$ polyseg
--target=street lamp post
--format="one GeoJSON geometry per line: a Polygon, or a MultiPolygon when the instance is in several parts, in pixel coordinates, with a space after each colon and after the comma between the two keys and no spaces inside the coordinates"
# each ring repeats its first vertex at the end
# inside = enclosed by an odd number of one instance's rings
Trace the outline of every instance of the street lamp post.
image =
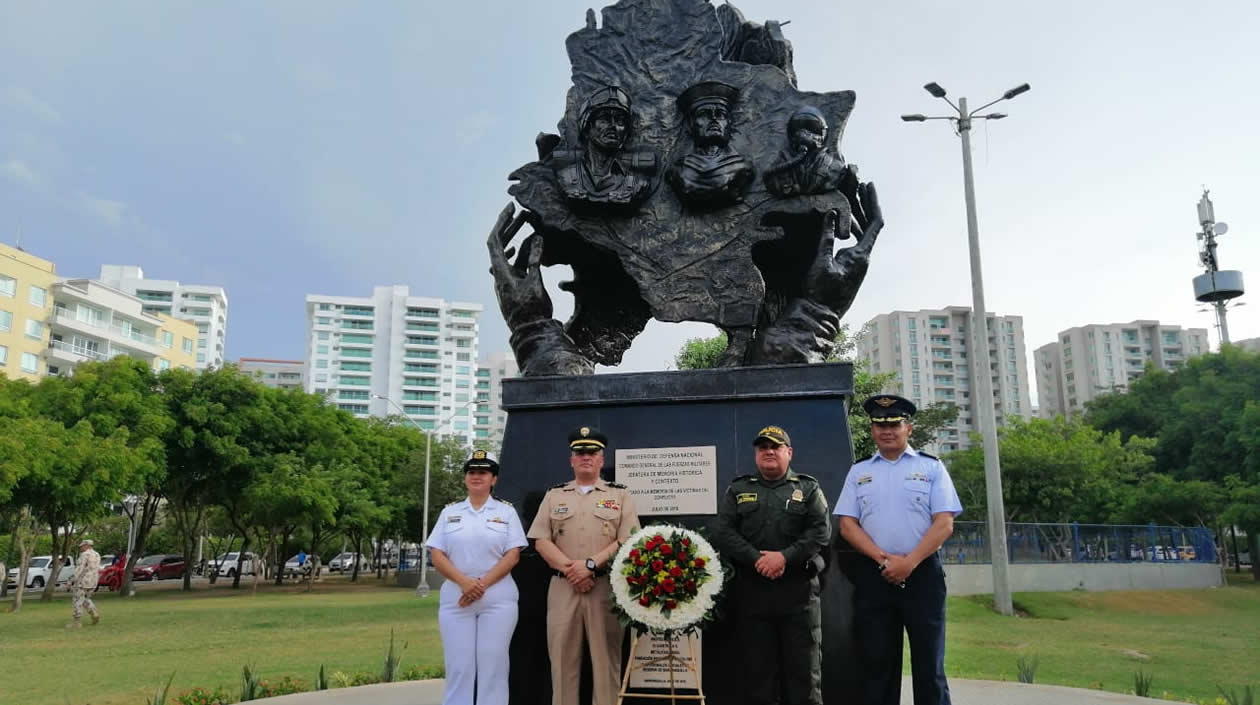
{"type": "Polygon", "coordinates": [[[1029,90],[1030,86],[1026,83],[1006,91],[1003,96],[969,112],[966,97],[960,97],[957,106],[949,100],[944,89],[933,81],[923,87],[934,97],[943,100],[956,110],[957,116],[928,117],[921,114],[902,115],[902,121],[921,122],[929,120],[949,120],[954,122],[961,139],[973,303],[972,337],[978,349],[978,358],[972,357],[980,371],[976,375],[979,399],[978,418],[982,432],[991,559],[994,587],[994,603],[996,611],[1008,616],[1014,614],[1010,588],[1004,507],[994,406],[988,320],[985,306],[972,165],[970,134],[973,119],[1001,119],[1007,116],[1003,113],[978,114],[983,110],[1003,100],[1009,100],[1029,90]]]}
{"type": "Polygon", "coordinates": [[[429,520],[430,472],[431,460],[431,445],[432,435],[436,433],[456,416],[461,411],[477,401],[475,398],[457,408],[431,431],[427,431],[407,415],[404,409],[387,396],[373,393],[373,397],[384,401],[398,411],[401,416],[424,434],[426,439],[423,504],[422,511],[422,534],[419,583],[416,592],[418,597],[427,597],[431,591],[427,582],[427,544],[429,520]]]}

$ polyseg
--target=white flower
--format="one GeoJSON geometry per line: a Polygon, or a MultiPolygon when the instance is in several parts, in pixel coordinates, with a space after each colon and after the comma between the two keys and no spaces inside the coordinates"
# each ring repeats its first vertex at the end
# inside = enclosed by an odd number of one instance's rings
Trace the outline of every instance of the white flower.
{"type": "Polygon", "coordinates": [[[682,631],[698,626],[712,608],[723,587],[724,576],[722,567],[715,550],[703,536],[689,529],[672,525],[658,524],[641,529],[634,539],[623,544],[613,559],[611,584],[614,602],[634,623],[654,632],[682,631]],[[709,578],[699,585],[696,596],[686,600],[677,600],[677,606],[666,615],[658,603],[644,608],[630,593],[630,587],[620,569],[629,561],[629,554],[645,539],[659,534],[667,537],[676,533],[690,541],[689,556],[705,560],[704,568],[709,574],[709,578]]]}

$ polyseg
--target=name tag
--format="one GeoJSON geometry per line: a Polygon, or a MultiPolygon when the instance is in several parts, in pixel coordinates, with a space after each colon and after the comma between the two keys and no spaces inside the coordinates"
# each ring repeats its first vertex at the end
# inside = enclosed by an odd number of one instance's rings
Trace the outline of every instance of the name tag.
{"type": "Polygon", "coordinates": [[[462,515],[449,515],[448,518],[448,522],[453,523],[459,523],[462,519],[462,515]]]}
{"type": "Polygon", "coordinates": [[[858,478],[856,484],[860,486],[872,482],[873,478],[871,475],[863,475],[858,478]]]}
{"type": "Polygon", "coordinates": [[[555,514],[566,514],[569,512],[569,508],[565,505],[559,505],[561,506],[554,507],[552,511],[554,515],[555,514]]]}
{"type": "Polygon", "coordinates": [[[757,501],[758,495],[757,493],[741,493],[737,495],[737,504],[740,504],[748,502],[753,502],[757,501]]]}

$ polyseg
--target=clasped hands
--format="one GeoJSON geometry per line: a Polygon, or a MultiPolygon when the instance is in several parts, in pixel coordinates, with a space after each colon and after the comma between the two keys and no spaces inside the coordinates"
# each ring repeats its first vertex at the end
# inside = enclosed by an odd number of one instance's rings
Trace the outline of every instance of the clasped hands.
{"type": "Polygon", "coordinates": [[[899,585],[904,584],[917,565],[907,556],[902,554],[891,554],[880,551],[881,576],[890,584],[899,585]]]}
{"type": "Polygon", "coordinates": [[[569,561],[565,566],[563,570],[566,579],[578,593],[588,593],[594,586],[594,574],[586,568],[584,561],[569,561]]]}
{"type": "Polygon", "coordinates": [[[754,566],[758,573],[764,577],[772,580],[780,578],[784,573],[786,565],[786,561],[782,553],[777,551],[766,551],[762,550],[759,557],[754,566]]]}

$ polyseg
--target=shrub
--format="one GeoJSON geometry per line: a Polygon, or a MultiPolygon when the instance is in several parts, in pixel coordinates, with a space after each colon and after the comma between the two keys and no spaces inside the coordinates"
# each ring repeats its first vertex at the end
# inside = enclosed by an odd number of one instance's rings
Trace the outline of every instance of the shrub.
{"type": "Polygon", "coordinates": [[[375,684],[380,682],[380,678],[379,674],[361,672],[354,675],[350,682],[350,686],[358,686],[375,684]]]}
{"type": "Polygon", "coordinates": [[[1253,689],[1250,685],[1244,686],[1241,693],[1232,689],[1226,692],[1219,684],[1218,689],[1225,700],[1231,705],[1254,705],[1254,693],[1253,689]]]}
{"type": "Polygon", "coordinates": [[[212,691],[205,688],[198,687],[179,695],[177,699],[180,705],[229,705],[231,700],[225,689],[221,687],[217,687],[212,691]]]}
{"type": "Polygon", "coordinates": [[[165,705],[168,692],[173,681],[175,672],[173,671],[165,685],[161,690],[156,693],[152,699],[146,699],[146,705],[165,705]]]}
{"type": "Polygon", "coordinates": [[[281,680],[275,681],[261,680],[258,684],[258,697],[262,698],[279,696],[303,692],[310,690],[304,681],[288,676],[284,676],[281,680]]]}
{"type": "Polygon", "coordinates": [[[244,665],[242,671],[242,677],[240,685],[239,701],[243,702],[257,699],[259,696],[259,682],[257,677],[249,665],[244,665]]]}
{"type": "Polygon", "coordinates": [[[391,628],[389,646],[385,658],[382,671],[380,675],[380,682],[390,683],[394,681],[398,675],[401,658],[401,650],[405,650],[407,646],[405,641],[401,649],[396,652],[395,645],[394,630],[391,628]]]}
{"type": "Polygon", "coordinates": [[[439,679],[445,677],[444,667],[440,665],[436,666],[425,666],[413,665],[401,672],[399,679],[405,681],[439,679]]]}
{"type": "Polygon", "coordinates": [[[1017,658],[1017,677],[1019,682],[1024,683],[1033,683],[1038,665],[1039,658],[1035,654],[1027,657],[1022,655],[1017,658]]]}
{"type": "Polygon", "coordinates": [[[1143,670],[1138,670],[1134,676],[1134,689],[1135,695],[1142,697],[1150,697],[1151,687],[1153,679],[1153,674],[1146,674],[1143,670]]]}

